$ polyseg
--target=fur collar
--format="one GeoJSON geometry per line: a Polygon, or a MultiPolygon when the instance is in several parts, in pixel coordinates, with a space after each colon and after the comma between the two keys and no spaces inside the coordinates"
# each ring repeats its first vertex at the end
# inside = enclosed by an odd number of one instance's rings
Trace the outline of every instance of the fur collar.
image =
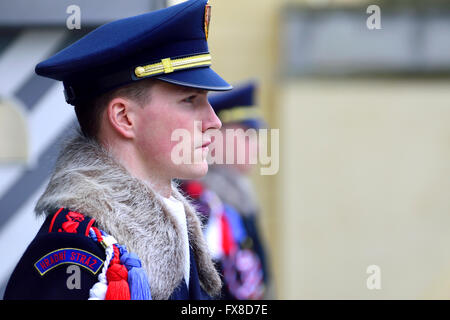
{"type": "MultiPolygon", "coordinates": [[[[62,206],[87,215],[95,219],[101,229],[115,237],[119,243],[126,245],[128,250],[135,253],[139,256],[148,275],[153,299],[167,299],[183,278],[183,266],[186,259],[180,230],[174,218],[167,210],[159,195],[151,187],[140,180],[131,176],[125,168],[121,165],[102,147],[94,141],[85,138],[79,135],[69,140],[63,148],[58,158],[54,172],[44,193],[40,198],[35,208],[36,214],[51,214],[62,206]]],[[[183,203],[185,208],[189,240],[198,266],[200,285],[211,297],[220,294],[221,280],[211,260],[202,232],[200,221],[195,210],[173,184],[172,195],[183,203]]]]}

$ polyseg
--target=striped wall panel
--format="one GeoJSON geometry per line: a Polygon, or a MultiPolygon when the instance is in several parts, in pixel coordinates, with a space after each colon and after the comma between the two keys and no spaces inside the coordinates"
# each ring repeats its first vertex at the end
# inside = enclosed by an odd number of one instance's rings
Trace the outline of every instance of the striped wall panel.
{"type": "MultiPolygon", "coordinates": [[[[0,252],[2,252],[2,260],[0,264],[0,297],[2,297],[11,272],[29,243],[36,233],[42,222],[42,218],[37,218],[33,210],[36,202],[46,185],[59,149],[60,142],[76,128],[76,123],[73,108],[65,103],[62,84],[36,75],[33,70],[36,64],[86,34],[89,30],[77,31],[73,32],[63,29],[34,29],[16,30],[12,32],[0,31],[0,97],[16,101],[25,113],[29,142],[29,158],[26,164],[0,164],[0,252]]],[[[0,139],[11,139],[11,137],[3,136],[0,139]]]]}

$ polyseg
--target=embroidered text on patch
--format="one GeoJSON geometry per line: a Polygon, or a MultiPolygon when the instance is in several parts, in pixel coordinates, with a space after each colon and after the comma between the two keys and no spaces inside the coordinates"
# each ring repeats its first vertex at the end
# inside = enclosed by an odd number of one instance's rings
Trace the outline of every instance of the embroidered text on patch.
{"type": "Polygon", "coordinates": [[[53,251],[47,254],[37,261],[34,265],[35,267],[42,276],[47,272],[52,269],[61,264],[65,264],[65,263],[78,265],[87,269],[94,274],[96,274],[103,264],[102,260],[96,256],[86,251],[80,249],[70,248],[65,248],[53,251]]]}

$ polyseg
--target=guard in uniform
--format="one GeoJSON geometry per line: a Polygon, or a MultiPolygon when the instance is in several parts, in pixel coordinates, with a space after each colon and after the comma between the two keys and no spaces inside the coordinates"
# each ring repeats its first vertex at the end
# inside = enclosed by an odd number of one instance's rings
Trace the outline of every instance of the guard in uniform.
{"type": "MultiPolygon", "coordinates": [[[[117,105],[112,106],[112,97],[106,100],[108,118],[102,118],[109,126],[110,136],[122,138],[109,140],[107,145],[86,133],[88,127],[81,126],[81,118],[91,111],[82,108],[98,106],[87,103],[116,90],[152,79],[158,88],[178,92],[201,92],[174,104],[173,118],[182,114],[194,118],[192,105],[200,107],[216,127],[220,127],[220,123],[206,99],[206,91],[224,91],[233,88],[211,69],[211,58],[207,42],[211,6],[204,0],[191,0],[171,7],[103,25],[75,43],[37,65],[36,73],[63,82],[67,103],[74,105],[82,131],[67,142],[61,151],[48,186],[36,205],[35,213],[47,215],[45,221],[38,233],[26,250],[9,279],[4,299],[209,299],[217,296],[222,288],[220,278],[213,264],[202,234],[202,227],[196,211],[169,179],[167,197],[159,192],[155,184],[131,173],[124,160],[139,161],[123,151],[120,160],[114,144],[121,142],[134,143],[133,136],[125,136],[132,130],[147,130],[146,126],[132,129],[137,120],[125,112],[154,112],[155,104],[133,109],[125,109],[126,99],[119,100],[117,105]],[[116,120],[124,121],[126,115],[135,122],[116,124],[116,120]],[[112,113],[117,106],[122,107],[117,114],[112,113]]],[[[159,96],[161,105],[172,96],[159,96]]],[[[161,115],[161,121],[172,121],[167,115],[161,115]]],[[[88,124],[99,119],[87,119],[88,124]]],[[[154,160],[149,156],[143,163],[154,160]]],[[[171,138],[164,135],[161,140],[171,138]]],[[[158,118],[152,123],[159,124],[158,118]]]]}
{"type": "MultiPolygon", "coordinates": [[[[222,293],[222,298],[228,300],[259,299],[268,297],[267,290],[269,283],[269,270],[266,256],[266,252],[259,230],[259,205],[251,183],[247,175],[252,166],[246,162],[239,164],[211,164],[207,176],[199,180],[183,181],[181,185],[184,192],[190,196],[199,210],[208,222],[205,231],[205,235],[213,257],[218,262],[219,270],[224,282],[222,293]]],[[[255,107],[254,100],[256,85],[253,81],[234,88],[231,92],[211,94],[209,100],[214,109],[223,123],[222,133],[228,128],[245,130],[250,129],[257,129],[267,126],[255,107]]]]}

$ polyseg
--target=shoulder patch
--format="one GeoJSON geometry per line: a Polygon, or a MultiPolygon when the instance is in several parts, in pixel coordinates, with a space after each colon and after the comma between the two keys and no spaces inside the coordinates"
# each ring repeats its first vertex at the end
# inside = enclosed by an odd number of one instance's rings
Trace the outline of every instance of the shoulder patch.
{"type": "Polygon", "coordinates": [[[54,215],[51,221],[49,229],[49,233],[54,232],[63,232],[81,234],[85,236],[89,236],[89,230],[95,221],[95,219],[90,218],[78,212],[72,211],[64,208],[60,208],[54,215]]]}
{"type": "Polygon", "coordinates": [[[103,264],[103,261],[98,257],[93,254],[88,252],[84,250],[73,248],[61,248],[48,253],[38,260],[34,265],[37,270],[40,274],[42,276],[49,271],[59,265],[64,264],[74,264],[85,268],[90,271],[95,275],[99,271],[103,264]]]}

